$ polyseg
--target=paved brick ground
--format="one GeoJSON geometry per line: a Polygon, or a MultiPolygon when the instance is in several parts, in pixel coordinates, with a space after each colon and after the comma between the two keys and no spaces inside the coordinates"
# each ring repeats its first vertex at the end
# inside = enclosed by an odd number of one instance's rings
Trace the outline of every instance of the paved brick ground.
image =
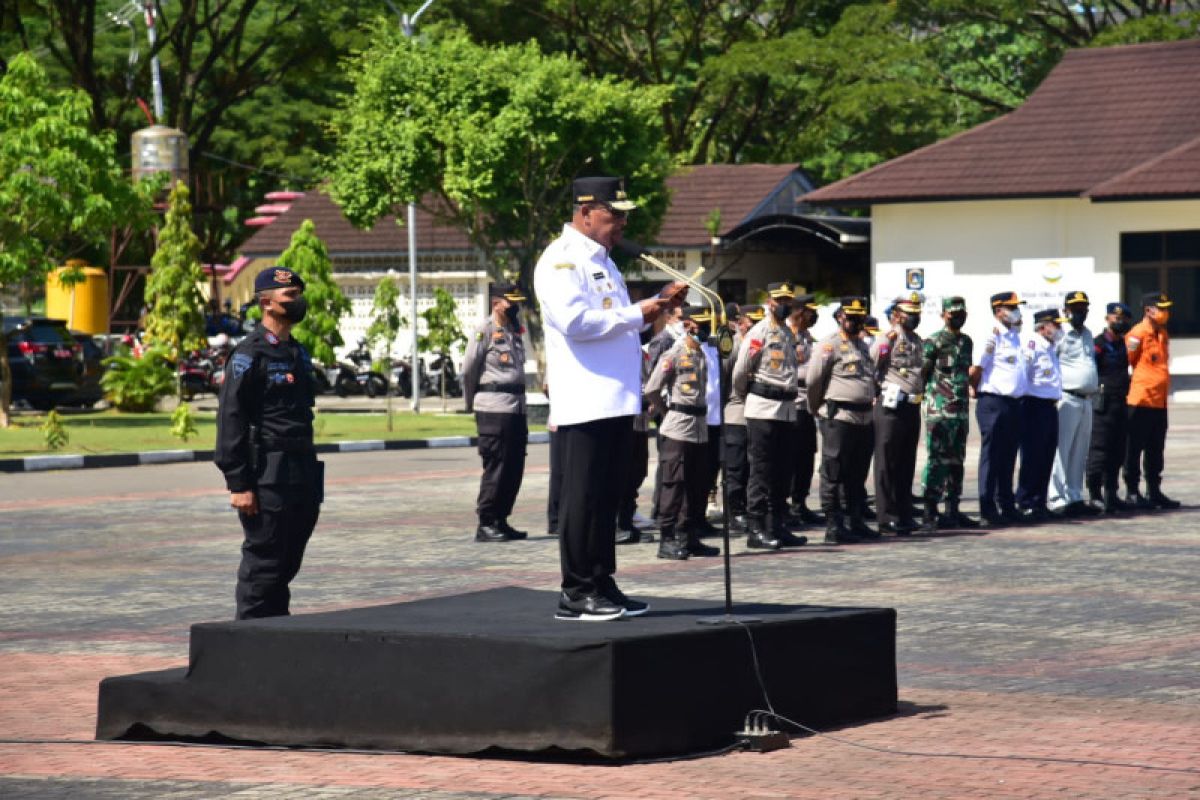
{"type": "MultiPolygon", "coordinates": [[[[0,797],[473,798],[1200,797],[1200,488],[1200,409],[1173,408],[1166,490],[1190,506],[1180,512],[843,548],[812,547],[796,552],[749,554],[735,544],[736,595],[752,600],[893,606],[899,610],[898,660],[903,710],[895,717],[829,733],[841,739],[891,752],[869,750],[827,737],[797,737],[789,749],[765,755],[741,753],[688,761],[609,767],[448,758],[134,746],[0,744],[0,797]],[[997,758],[1013,754],[1070,760],[1119,762],[1143,767],[997,758]]],[[[239,534],[213,468],[207,464],[0,477],[0,739],[89,739],[94,731],[97,682],[104,677],[185,663],[190,623],[230,616],[239,534]]],[[[329,501],[295,589],[296,612],[382,603],[511,584],[550,589],[557,580],[556,542],[542,535],[546,448],[535,445],[515,521],[536,534],[527,542],[478,546],[469,540],[478,463],[469,449],[330,456],[329,501]]],[[[633,594],[720,598],[720,560],[667,563],[655,560],[653,544],[620,550],[621,584],[633,594]]]]}

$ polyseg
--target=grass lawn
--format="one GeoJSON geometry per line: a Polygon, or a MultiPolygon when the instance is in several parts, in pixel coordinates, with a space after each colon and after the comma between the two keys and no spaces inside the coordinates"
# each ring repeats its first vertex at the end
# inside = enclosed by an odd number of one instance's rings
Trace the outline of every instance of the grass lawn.
{"type": "MultiPolygon", "coordinates": [[[[124,414],[111,411],[60,415],[70,440],[57,454],[106,454],[168,449],[212,449],[215,441],[215,413],[195,413],[198,435],[185,443],[170,434],[170,413],[124,414]]],[[[385,414],[320,412],[316,422],[316,442],[332,442],[372,439],[420,439],[442,436],[475,435],[474,416],[464,414],[440,415],[433,413],[415,414],[396,411],[393,415],[393,431],[387,431],[385,414]]],[[[15,415],[12,428],[0,430],[0,458],[47,454],[41,427],[46,415],[15,415]]],[[[534,430],[542,430],[545,426],[530,426],[534,430]]]]}

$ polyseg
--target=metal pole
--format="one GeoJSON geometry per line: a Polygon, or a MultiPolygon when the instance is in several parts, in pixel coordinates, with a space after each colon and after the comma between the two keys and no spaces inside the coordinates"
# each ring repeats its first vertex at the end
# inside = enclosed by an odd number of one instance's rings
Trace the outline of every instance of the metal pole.
{"type": "MultiPolygon", "coordinates": [[[[416,234],[416,202],[409,202],[407,216],[409,260],[409,278],[411,325],[411,381],[412,389],[411,408],[414,413],[420,413],[420,384],[421,366],[419,358],[417,318],[417,257],[416,234]]],[[[435,0],[426,0],[411,17],[407,14],[401,15],[401,28],[404,36],[411,41],[417,20],[435,0]]]]}
{"type": "Polygon", "coordinates": [[[147,0],[145,7],[145,17],[147,26],[149,43],[152,53],[151,64],[154,110],[156,122],[162,124],[164,116],[163,93],[158,55],[154,51],[156,40],[156,28],[155,23],[156,13],[152,0],[147,0]]]}

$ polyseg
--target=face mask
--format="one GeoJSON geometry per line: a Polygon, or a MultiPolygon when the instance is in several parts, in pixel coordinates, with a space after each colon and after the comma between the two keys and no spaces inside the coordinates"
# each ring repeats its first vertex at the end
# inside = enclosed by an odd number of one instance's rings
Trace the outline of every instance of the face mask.
{"type": "Polygon", "coordinates": [[[1121,318],[1110,323],[1110,328],[1115,334],[1122,335],[1126,334],[1131,328],[1131,323],[1128,319],[1121,318]]]}
{"type": "Polygon", "coordinates": [[[696,345],[702,345],[705,338],[701,332],[690,332],[688,335],[696,345]]]}
{"type": "Polygon", "coordinates": [[[667,330],[671,333],[671,335],[677,338],[683,335],[684,330],[682,321],[673,321],[665,326],[667,330]]]}
{"type": "Polygon", "coordinates": [[[1061,328],[1056,328],[1052,333],[1051,337],[1051,341],[1055,343],[1062,341],[1065,336],[1065,331],[1061,328]]]}
{"type": "Polygon", "coordinates": [[[306,298],[303,295],[293,300],[285,301],[279,301],[278,304],[283,312],[284,319],[293,324],[299,323],[305,318],[308,306],[306,298]]]}
{"type": "Polygon", "coordinates": [[[515,324],[517,320],[520,309],[519,304],[514,303],[504,310],[505,315],[509,321],[511,323],[515,324]]]}
{"type": "Polygon", "coordinates": [[[966,315],[965,313],[960,312],[958,313],[952,313],[948,319],[948,325],[954,329],[961,329],[965,323],[966,315]]]}
{"type": "Polygon", "coordinates": [[[859,319],[852,317],[847,317],[844,324],[844,329],[848,334],[857,335],[861,333],[864,327],[864,320],[859,319]]]}
{"type": "Polygon", "coordinates": [[[705,325],[700,327],[695,333],[694,335],[697,341],[704,342],[709,338],[710,334],[709,326],[705,325]]]}
{"type": "Polygon", "coordinates": [[[1164,326],[1167,324],[1170,318],[1170,312],[1163,310],[1159,310],[1156,319],[1156,321],[1159,325],[1164,326]]]}
{"type": "Polygon", "coordinates": [[[772,309],[772,313],[775,319],[779,322],[784,322],[790,314],[791,310],[790,306],[781,304],[773,307],[772,309]]]}
{"type": "Polygon", "coordinates": [[[1070,315],[1070,322],[1074,328],[1078,328],[1082,327],[1086,320],[1087,312],[1082,312],[1072,311],[1070,315]]]}
{"type": "Polygon", "coordinates": [[[903,321],[902,325],[905,330],[910,332],[916,330],[920,323],[920,315],[910,315],[912,314],[906,316],[905,320],[903,321]]]}
{"type": "Polygon", "coordinates": [[[1003,321],[1011,327],[1015,327],[1020,325],[1022,320],[1021,311],[1019,307],[1013,308],[1005,308],[1002,315],[1003,321]]]}

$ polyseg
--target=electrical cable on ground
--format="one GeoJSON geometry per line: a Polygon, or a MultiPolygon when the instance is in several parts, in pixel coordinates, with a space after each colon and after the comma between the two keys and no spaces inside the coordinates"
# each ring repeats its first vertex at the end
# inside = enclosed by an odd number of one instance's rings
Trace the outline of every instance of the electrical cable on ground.
{"type": "Polygon", "coordinates": [[[760,720],[764,717],[771,717],[810,734],[829,739],[844,745],[892,755],[912,757],[976,760],[1025,761],[1130,768],[1173,773],[1200,774],[1200,768],[1170,767],[1141,763],[1094,759],[1012,754],[978,754],[954,752],[933,752],[898,750],[875,746],[847,739],[823,732],[790,719],[776,712],[771,702],[761,670],[755,642],[750,627],[739,620],[734,621],[746,631],[749,641],[755,675],[768,710],[754,709],[748,712],[747,720],[760,720]]]}

